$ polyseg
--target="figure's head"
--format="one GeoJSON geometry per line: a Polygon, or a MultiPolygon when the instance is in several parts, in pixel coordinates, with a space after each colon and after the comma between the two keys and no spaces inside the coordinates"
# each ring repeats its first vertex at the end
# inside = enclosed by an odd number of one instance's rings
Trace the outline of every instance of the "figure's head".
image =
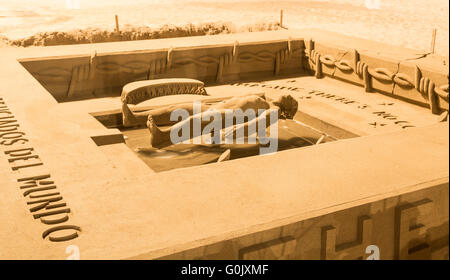
{"type": "Polygon", "coordinates": [[[293,119],[293,118],[296,113],[298,109],[298,101],[289,94],[284,94],[277,97],[274,102],[280,107],[280,113],[281,117],[288,119],[293,119]]]}

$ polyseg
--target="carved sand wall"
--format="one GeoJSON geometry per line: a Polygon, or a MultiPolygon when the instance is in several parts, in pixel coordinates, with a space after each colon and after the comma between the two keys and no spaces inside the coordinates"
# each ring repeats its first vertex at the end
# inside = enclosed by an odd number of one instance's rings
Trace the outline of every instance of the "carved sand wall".
{"type": "MultiPolygon", "coordinates": [[[[138,119],[140,116],[131,110],[128,105],[133,104],[135,105],[150,99],[163,96],[182,94],[207,95],[207,93],[204,87],[204,83],[200,81],[192,79],[177,79],[157,79],[133,82],[126,85],[123,88],[121,96],[122,108],[122,118],[124,126],[133,126],[139,123],[138,119]]],[[[145,114],[143,120],[144,124],[148,118],[145,114]]]]}
{"type": "Polygon", "coordinates": [[[141,80],[168,78],[189,78],[201,80],[207,84],[225,83],[245,79],[252,79],[256,80],[276,75],[299,74],[309,71],[319,78],[325,75],[363,86],[366,92],[376,91],[392,95],[411,103],[429,107],[432,113],[437,114],[449,108],[449,88],[448,70],[439,71],[428,64],[426,55],[411,59],[388,58],[381,53],[369,53],[348,47],[344,48],[325,43],[318,43],[313,40],[290,39],[283,41],[257,42],[241,44],[237,41],[229,45],[219,45],[134,52],[107,54],[99,54],[94,52],[89,56],[51,58],[47,59],[30,59],[20,61],[27,69],[59,102],[107,96],[118,96],[123,86],[128,83],[141,80]]]}
{"type": "Polygon", "coordinates": [[[181,252],[162,258],[163,259],[250,259],[254,260],[297,259],[366,259],[378,253],[380,259],[448,259],[448,246],[449,242],[448,229],[448,183],[443,185],[438,184],[431,188],[385,199],[321,216],[278,227],[205,246],[181,252]]]}
{"type": "Polygon", "coordinates": [[[106,96],[119,96],[123,86],[131,82],[142,80],[168,78],[188,78],[200,80],[208,84],[222,83],[244,79],[258,79],[277,75],[296,74],[302,73],[303,69],[302,64],[304,52],[303,40],[289,40],[250,43],[242,44],[238,42],[228,45],[220,45],[200,47],[176,48],[123,53],[101,54],[94,52],[89,56],[50,58],[52,59],[39,59],[21,60],[22,65],[60,102],[106,96]]]}
{"type": "MultiPolygon", "coordinates": [[[[233,87],[259,87],[258,91],[279,89],[318,103],[347,106],[373,116],[373,124],[361,122],[361,126],[397,126],[411,130],[350,139],[308,149],[297,149],[273,155],[155,174],[134,157],[124,145],[109,145],[126,141],[117,127],[109,132],[89,116],[90,108],[83,108],[84,103],[55,104],[36,83],[15,83],[32,78],[25,70],[18,68],[16,57],[2,60],[6,75],[0,75],[4,99],[0,98],[3,116],[2,176],[8,212],[0,217],[12,230],[1,231],[5,241],[0,257],[65,259],[66,245],[79,245],[83,258],[243,259],[367,259],[379,253],[379,259],[449,259],[448,123],[413,128],[413,120],[396,115],[387,107],[394,103],[375,104],[336,93],[319,90],[302,89],[296,82],[261,83],[262,78],[313,71],[317,78],[328,76],[364,86],[354,94],[381,96],[377,92],[393,95],[409,102],[429,107],[433,113],[448,109],[448,73],[437,67],[426,56],[403,59],[390,58],[379,52],[340,47],[327,44],[297,39],[277,41],[140,51],[136,52],[98,53],[50,58],[20,59],[26,69],[60,102],[106,96],[119,96],[125,84],[143,81],[144,87],[125,88],[122,105],[135,104],[160,94],[159,85],[152,87],[152,80],[173,78],[196,79],[187,90],[190,94],[204,94],[203,85],[249,79],[258,81],[235,83],[233,87]],[[56,204],[49,205],[41,195],[48,197],[55,197],[56,204]],[[311,170],[324,171],[312,177],[311,170]],[[274,189],[281,179],[287,182],[274,189]],[[36,190],[52,193],[36,195],[36,190]],[[31,98],[23,98],[31,92],[31,98]]],[[[161,88],[163,93],[180,93],[181,86],[161,88]]]]}
{"type": "Polygon", "coordinates": [[[324,75],[329,76],[363,86],[366,92],[376,91],[386,93],[402,99],[406,101],[424,106],[428,106],[433,114],[439,114],[443,109],[448,111],[449,95],[448,89],[449,85],[448,67],[446,73],[437,71],[429,67],[426,62],[426,56],[415,59],[402,59],[384,57],[382,54],[378,55],[368,54],[362,53],[356,49],[345,49],[334,46],[318,43],[311,40],[306,42],[306,51],[307,63],[305,63],[309,70],[313,71],[316,78],[320,78],[324,75]]]}

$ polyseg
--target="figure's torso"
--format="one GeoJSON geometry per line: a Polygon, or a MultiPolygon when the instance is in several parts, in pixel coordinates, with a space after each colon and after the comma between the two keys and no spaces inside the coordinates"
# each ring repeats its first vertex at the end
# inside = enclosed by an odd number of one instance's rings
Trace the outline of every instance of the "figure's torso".
{"type": "Polygon", "coordinates": [[[230,99],[221,102],[217,104],[212,106],[211,108],[218,109],[235,109],[233,110],[240,109],[246,111],[247,109],[251,109],[255,111],[256,112],[260,109],[267,110],[270,106],[268,102],[264,99],[257,95],[247,95],[249,96],[234,97],[230,99]]]}

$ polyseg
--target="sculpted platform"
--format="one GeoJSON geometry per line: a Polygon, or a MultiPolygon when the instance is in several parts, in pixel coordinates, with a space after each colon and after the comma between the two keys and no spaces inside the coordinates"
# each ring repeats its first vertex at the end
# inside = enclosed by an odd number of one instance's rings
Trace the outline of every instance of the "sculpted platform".
{"type": "Polygon", "coordinates": [[[0,243],[0,259],[67,259],[74,248],[78,249],[81,259],[368,259],[377,254],[382,259],[448,259],[449,218],[448,58],[408,50],[319,30],[286,30],[282,31],[56,47],[5,48],[0,56],[0,243]],[[124,104],[136,117],[143,111],[181,103],[197,101],[207,104],[250,94],[262,94],[269,99],[288,93],[299,103],[293,120],[279,120],[279,137],[296,138],[297,142],[274,154],[237,156],[231,146],[231,157],[220,161],[223,151],[199,150],[183,154],[171,149],[154,150],[150,144],[150,131],[145,127],[124,127],[124,104]],[[174,78],[192,84],[193,92],[162,89],[160,94],[144,91],[135,96],[144,97],[136,102],[119,97],[125,86],[133,82],[174,78]],[[137,148],[146,148],[149,153],[142,155],[137,148]]]}

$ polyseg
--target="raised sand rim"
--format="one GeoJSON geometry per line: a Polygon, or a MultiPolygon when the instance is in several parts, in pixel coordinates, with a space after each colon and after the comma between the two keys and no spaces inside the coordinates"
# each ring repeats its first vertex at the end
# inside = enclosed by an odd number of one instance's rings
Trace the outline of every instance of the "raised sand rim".
{"type": "MultiPolygon", "coordinates": [[[[65,259],[67,245],[78,245],[83,259],[114,258],[179,258],[186,259],[205,258],[246,259],[279,258],[308,259],[331,258],[359,258],[370,243],[380,245],[383,259],[408,258],[408,233],[403,230],[408,217],[420,217],[429,236],[427,258],[448,258],[448,122],[440,122],[448,108],[443,86],[448,83],[448,70],[439,56],[424,56],[413,51],[315,30],[289,31],[177,39],[24,49],[7,48],[0,60],[0,86],[2,102],[28,141],[1,147],[0,178],[4,203],[0,203],[0,239],[9,241],[0,243],[0,258],[30,258],[65,259]],[[219,163],[155,173],[123,143],[99,145],[92,139],[98,136],[122,134],[118,129],[108,129],[99,121],[104,113],[122,108],[118,88],[134,76],[120,71],[109,78],[118,82],[108,93],[110,97],[95,96],[110,80],[103,80],[98,87],[83,87],[85,81],[73,85],[71,94],[82,96],[77,101],[57,102],[69,92],[74,66],[89,67],[92,51],[114,63],[125,62],[131,56],[156,52],[156,58],[166,58],[167,50],[184,51],[194,50],[192,57],[210,55],[209,48],[216,46],[227,50],[220,55],[232,53],[235,40],[247,53],[253,53],[262,45],[273,55],[256,67],[245,55],[241,66],[234,65],[219,71],[220,58],[203,72],[191,65],[175,68],[175,74],[184,73],[205,78],[207,91],[214,97],[242,94],[249,89],[275,95],[290,92],[299,102],[299,115],[304,123],[333,133],[342,131],[361,136],[310,147],[289,150],[266,156],[245,158],[219,163]],[[30,196],[24,194],[25,177],[49,174],[66,204],[69,220],[60,224],[45,224],[37,214],[42,211],[30,212],[30,196]],[[47,61],[81,59],[81,63],[65,63],[69,76],[55,81],[37,77],[47,61]],[[32,167],[23,169],[11,150],[32,147],[32,167]],[[363,68],[373,79],[369,84],[355,72],[355,61],[368,66],[363,68]],[[281,64],[281,52],[291,54],[298,50],[299,57],[292,55],[281,64]],[[361,242],[345,250],[338,246],[355,240],[361,242]],[[359,61],[350,56],[355,48],[359,54],[359,61]],[[312,36],[314,44],[307,43],[312,36]],[[54,226],[66,226],[60,230],[54,226]]],[[[147,106],[157,106],[181,101],[179,95],[152,99],[147,106]]],[[[202,97],[184,96],[188,102],[202,97]]],[[[43,216],[45,222],[56,216],[43,216]]]]}

